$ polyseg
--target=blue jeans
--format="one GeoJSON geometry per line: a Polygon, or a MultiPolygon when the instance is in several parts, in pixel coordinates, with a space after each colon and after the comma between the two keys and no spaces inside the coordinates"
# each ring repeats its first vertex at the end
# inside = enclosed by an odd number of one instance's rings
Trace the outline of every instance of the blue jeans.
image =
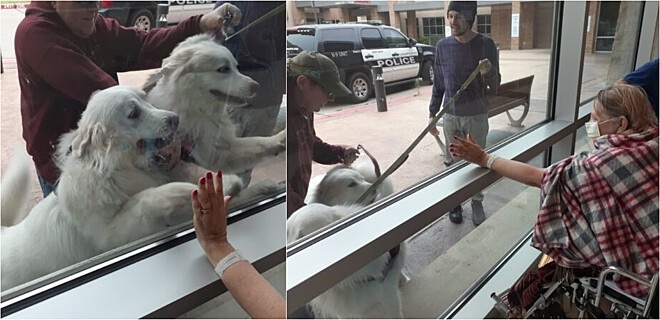
{"type": "Polygon", "coordinates": [[[37,173],[37,175],[39,182],[41,188],[45,198],[51,193],[55,190],[56,184],[53,184],[46,181],[37,173]]]}

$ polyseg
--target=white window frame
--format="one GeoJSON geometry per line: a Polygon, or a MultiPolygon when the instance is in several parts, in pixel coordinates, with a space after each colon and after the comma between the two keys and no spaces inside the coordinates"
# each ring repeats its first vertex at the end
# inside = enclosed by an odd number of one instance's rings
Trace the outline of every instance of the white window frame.
{"type": "Polygon", "coordinates": [[[422,17],[422,22],[421,26],[422,26],[421,34],[422,34],[427,37],[435,35],[438,35],[442,37],[445,37],[444,31],[445,29],[445,23],[446,21],[444,17],[422,17]],[[432,33],[428,33],[427,35],[425,28],[431,27],[429,26],[433,26],[437,28],[440,27],[441,32],[440,34],[432,33]],[[442,22],[439,26],[438,24],[433,25],[429,24],[427,25],[424,20],[429,21],[431,20],[429,19],[438,19],[442,22]]]}
{"type": "MultiPolygon", "coordinates": [[[[145,317],[166,318],[176,317],[210,300],[226,291],[195,238],[193,229],[188,229],[165,240],[151,244],[127,254],[94,266],[79,273],[1,303],[2,316],[8,318],[141,318],[145,317]],[[126,261],[145,252],[148,256],[128,265],[126,261]],[[170,247],[165,250],[159,250],[161,246],[170,247]],[[148,251],[160,251],[150,255],[148,251]],[[104,274],[94,277],[95,272],[104,274]],[[89,275],[93,279],[85,280],[89,275]]],[[[228,236],[231,243],[262,273],[284,261],[286,240],[285,223],[286,215],[284,193],[258,203],[253,209],[257,212],[228,225],[228,236]]]]}

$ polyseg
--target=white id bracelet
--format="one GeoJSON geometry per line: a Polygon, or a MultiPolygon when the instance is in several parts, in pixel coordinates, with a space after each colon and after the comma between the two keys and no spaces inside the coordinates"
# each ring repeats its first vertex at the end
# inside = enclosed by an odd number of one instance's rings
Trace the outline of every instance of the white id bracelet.
{"type": "Polygon", "coordinates": [[[215,272],[219,275],[218,276],[222,277],[223,272],[229,267],[238,262],[243,260],[247,261],[248,260],[243,257],[242,257],[238,251],[233,251],[226,256],[222,259],[219,262],[215,268],[215,272]]]}
{"type": "Polygon", "coordinates": [[[488,169],[492,169],[492,166],[494,162],[498,157],[499,156],[488,154],[487,157],[487,162],[486,166],[488,169]]]}

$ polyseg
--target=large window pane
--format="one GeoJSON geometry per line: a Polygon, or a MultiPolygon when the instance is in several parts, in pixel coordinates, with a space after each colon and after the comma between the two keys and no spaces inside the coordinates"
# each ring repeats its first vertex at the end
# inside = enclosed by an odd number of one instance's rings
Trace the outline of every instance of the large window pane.
{"type": "MultiPolygon", "coordinates": [[[[422,86],[411,89],[395,87],[387,87],[388,101],[388,112],[377,113],[373,101],[360,105],[355,105],[341,101],[324,107],[315,117],[315,127],[317,136],[328,143],[355,146],[362,144],[378,161],[383,171],[390,166],[422,131],[428,120],[428,107],[430,100],[432,86],[422,86]]],[[[504,112],[489,117],[489,131],[486,146],[493,146],[503,140],[547,119],[548,101],[548,82],[550,67],[550,49],[523,48],[527,43],[512,47],[512,39],[508,39],[509,47],[502,47],[505,42],[502,38],[492,38],[500,44],[499,63],[501,78],[500,99],[493,99],[495,106],[509,101],[504,97],[513,95],[510,90],[520,90],[521,83],[517,83],[522,79],[533,76],[529,97],[529,107],[520,104],[504,112]],[[515,125],[522,117],[521,126],[515,125]]],[[[445,170],[443,151],[435,139],[428,134],[411,153],[409,158],[391,177],[397,192],[410,188],[420,182],[445,170]]],[[[531,15],[523,20],[540,14],[553,15],[553,6],[544,2],[534,3],[540,8],[527,8],[522,12],[531,15]]],[[[549,23],[541,28],[535,28],[535,33],[527,35],[522,31],[521,37],[546,37],[542,33],[552,31],[552,20],[543,20],[549,23]]],[[[312,176],[319,176],[333,167],[314,163],[312,176]]],[[[489,8],[492,16],[498,11],[511,12],[511,7],[494,6],[489,8]]],[[[492,28],[510,28],[510,26],[496,25],[500,18],[492,18],[493,23],[492,28]]],[[[515,91],[514,96],[524,96],[526,92],[515,91]]],[[[439,125],[441,143],[446,140],[439,125]]],[[[489,21],[484,14],[482,21],[489,21]]],[[[363,30],[363,41],[366,34],[363,30]]],[[[361,161],[369,161],[365,157],[361,161]]]]}
{"type": "Polygon", "coordinates": [[[589,1],[587,9],[588,13],[588,24],[585,31],[585,52],[583,60],[584,65],[583,69],[580,101],[585,101],[596,95],[598,91],[613,84],[634,68],[636,53],[634,49],[637,45],[638,37],[643,6],[643,2],[589,1]]]}
{"type": "MultiPolygon", "coordinates": [[[[539,206],[538,193],[512,181],[504,181],[469,194],[462,193],[463,222],[459,224],[452,223],[445,211],[436,213],[441,217],[417,231],[415,235],[406,241],[407,251],[404,274],[411,279],[404,286],[404,303],[407,284],[420,287],[411,290],[411,297],[421,296],[432,285],[426,276],[434,272],[434,263],[447,263],[445,272],[435,272],[435,284],[441,289],[445,282],[465,281],[445,296],[427,295],[425,303],[433,299],[447,299],[446,307],[479,278],[505,252],[531,228],[539,206]],[[462,253],[460,244],[505,233],[507,238],[498,237],[502,244],[493,249],[487,260],[470,263],[469,275],[462,274],[461,269],[468,270],[465,264],[450,264],[462,253]],[[487,220],[477,228],[473,223],[471,197],[483,192],[483,205],[487,220]],[[509,217],[518,223],[505,222],[509,217]]],[[[553,68],[551,59],[554,42],[552,35],[555,25],[555,2],[526,2],[517,4],[478,4],[479,20],[474,22],[473,29],[490,33],[498,48],[499,70],[502,79],[498,92],[490,96],[491,108],[504,106],[513,99],[522,97],[526,101],[513,102],[505,111],[493,112],[488,119],[489,129],[486,144],[488,148],[496,147],[506,140],[520,135],[549,119],[550,74],[553,68]],[[513,13],[519,17],[520,27],[514,33],[510,22],[513,13]],[[524,29],[523,25],[535,25],[524,29]]],[[[413,86],[387,86],[387,112],[377,112],[375,99],[357,105],[342,101],[324,106],[315,116],[315,134],[327,143],[353,146],[362,145],[376,158],[382,171],[391,166],[428,124],[432,86],[417,85],[413,86]]],[[[440,124],[440,143],[429,135],[425,135],[406,160],[390,177],[396,194],[394,198],[409,196],[431,180],[443,182],[461,169],[461,162],[449,168],[443,164],[446,159],[440,146],[446,141],[440,124]]],[[[435,9],[432,14],[421,9],[416,14],[425,35],[437,32],[438,21],[433,16],[445,16],[445,11],[435,9]]],[[[436,317],[443,311],[436,304],[433,312],[426,312],[433,307],[420,308],[411,300],[404,304],[404,315],[408,317],[436,317]]],[[[333,166],[314,163],[312,177],[318,177],[328,172],[333,166]]],[[[315,233],[317,238],[302,245],[312,245],[317,240],[332,233],[315,233]]],[[[545,164],[540,156],[532,162],[539,167],[545,164]]],[[[369,163],[369,159],[362,155],[356,163],[369,163]]],[[[358,213],[351,223],[364,217],[358,213]]],[[[465,259],[475,258],[476,250],[465,259]]],[[[367,211],[370,217],[380,213],[367,211]]],[[[297,244],[306,241],[304,236],[297,244]]],[[[380,317],[392,316],[373,314],[380,317]]]]}
{"type": "MultiPolygon", "coordinates": [[[[280,131],[285,127],[284,104],[279,102],[284,90],[283,83],[285,75],[285,15],[283,12],[262,22],[266,28],[256,28],[245,32],[237,50],[236,58],[240,61],[240,70],[260,83],[265,95],[272,94],[273,98],[267,98],[268,103],[259,106],[255,101],[251,106],[265,119],[269,119],[269,125],[242,122],[244,118],[237,121],[237,135],[271,135],[276,126],[280,131]],[[252,129],[256,126],[269,132],[256,134],[252,129]],[[278,113],[282,115],[278,125],[276,121],[278,113]],[[262,57],[274,52],[273,56],[262,57]],[[265,129],[271,124],[273,128],[265,129]]],[[[76,266],[62,265],[62,270],[48,270],[43,278],[31,283],[24,283],[12,288],[3,286],[2,298],[3,302],[11,298],[77,272],[85,270],[123,254],[129,253],[164,239],[170,240],[179,236],[178,232],[191,229],[191,215],[187,222],[176,226],[164,226],[156,233],[132,243],[119,241],[119,248],[111,248],[109,252],[74,252],[66,243],[58,248],[64,252],[46,252],[25,248],[25,257],[35,257],[26,267],[39,268],[58,264],[59,256],[74,255],[76,266]]],[[[8,39],[7,35],[15,33],[4,28],[15,29],[26,13],[22,10],[6,10],[2,9],[2,27],[3,59],[8,60],[14,64],[5,64],[2,76],[2,104],[1,108],[2,128],[2,171],[6,174],[10,155],[26,147],[21,135],[20,92],[16,67],[17,57],[7,44],[14,43],[14,38],[8,39]]],[[[260,201],[269,202],[284,191],[281,183],[285,178],[285,154],[281,153],[276,157],[272,157],[255,167],[251,173],[243,173],[245,189],[254,186],[255,196],[235,206],[230,214],[232,221],[242,219],[241,215],[249,208],[255,209],[260,201]]],[[[79,224],[83,219],[77,219],[77,215],[96,215],[96,211],[62,214],[62,224],[47,226],[47,230],[60,233],[82,243],[91,243],[91,239],[77,238],[81,232],[96,235],[85,225],[79,224]]],[[[214,2],[204,1],[197,4],[170,8],[170,22],[175,23],[192,16],[213,11],[214,2]]],[[[243,8],[243,21],[256,19],[285,1],[273,2],[253,2],[243,8]]],[[[144,85],[148,77],[159,70],[150,70],[119,73],[119,84],[140,88],[144,85]]],[[[32,172],[30,180],[30,200],[25,212],[15,214],[22,217],[43,198],[38,183],[32,172]]],[[[145,2],[108,2],[98,11],[102,15],[107,15],[105,5],[145,6],[145,2]]],[[[3,278],[11,276],[6,265],[20,262],[12,259],[2,259],[3,278]]],[[[197,167],[185,181],[195,182],[205,169],[197,167]]],[[[102,194],[89,194],[89,190],[76,190],[93,201],[102,194]]],[[[24,230],[26,238],[47,239],[38,234],[29,234],[29,230],[24,230]]],[[[217,66],[213,66],[210,73],[216,74],[217,66]]],[[[64,77],[58,81],[66,82],[71,80],[64,77]]],[[[215,98],[210,98],[209,105],[215,103],[215,98]]],[[[127,199],[114,199],[123,204],[127,199]]],[[[121,222],[116,233],[121,234],[121,222]]],[[[3,249],[9,243],[2,241],[3,249]]],[[[28,164],[34,172],[32,161],[28,164]]],[[[6,231],[3,224],[3,240],[6,231]]],[[[119,21],[121,25],[129,21],[119,21]]],[[[243,195],[251,193],[246,190],[243,195]]],[[[109,229],[113,226],[103,225],[109,229]]],[[[139,180],[136,185],[143,183],[139,180]]],[[[2,214],[9,215],[9,211],[2,214]]]]}

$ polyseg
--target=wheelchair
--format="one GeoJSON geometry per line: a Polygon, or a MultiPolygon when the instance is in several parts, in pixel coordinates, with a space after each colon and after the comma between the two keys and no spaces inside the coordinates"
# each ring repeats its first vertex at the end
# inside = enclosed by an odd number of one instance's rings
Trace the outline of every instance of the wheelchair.
{"type": "Polygon", "coordinates": [[[647,280],[621,268],[610,266],[600,271],[598,277],[584,276],[580,277],[569,271],[562,274],[543,286],[545,290],[541,296],[533,302],[531,306],[525,309],[510,300],[510,288],[499,294],[492,293],[490,297],[495,300],[495,309],[503,316],[509,318],[575,318],[579,319],[590,318],[658,319],[658,273],[654,274],[651,280],[647,280]],[[641,299],[628,294],[621,290],[611,279],[614,274],[631,279],[649,288],[646,298],[641,299]]]}

